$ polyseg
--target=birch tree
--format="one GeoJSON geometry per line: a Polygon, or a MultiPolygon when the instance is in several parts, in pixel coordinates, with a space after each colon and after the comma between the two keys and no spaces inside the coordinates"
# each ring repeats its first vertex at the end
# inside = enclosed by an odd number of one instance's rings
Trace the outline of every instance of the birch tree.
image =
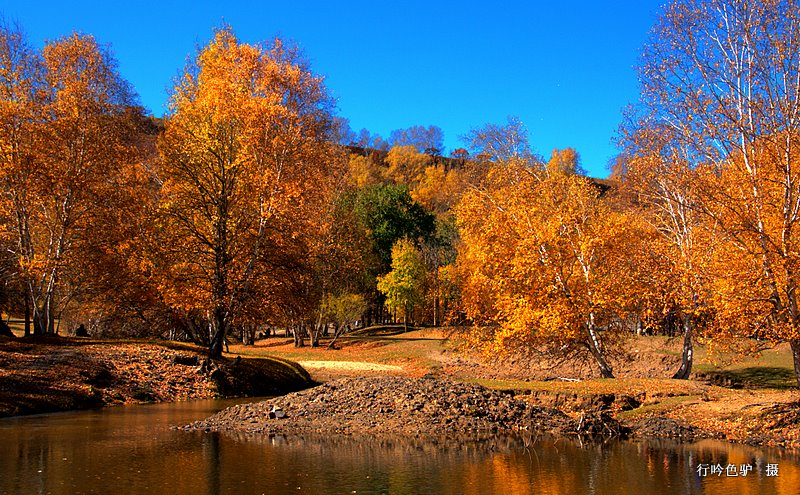
{"type": "Polygon", "coordinates": [[[773,0],[758,2],[739,0],[679,0],[668,6],[659,20],[644,51],[640,71],[642,94],[639,108],[652,124],[669,130],[673,148],[681,150],[683,161],[674,165],[699,172],[698,205],[712,226],[723,233],[726,263],[717,263],[716,292],[720,298],[718,313],[721,331],[745,336],[754,335],[791,343],[796,375],[800,386],[800,309],[798,305],[797,228],[800,217],[800,197],[797,148],[800,143],[800,5],[794,0],[773,0]]]}
{"type": "MultiPolygon", "coordinates": [[[[228,26],[216,31],[210,43],[202,48],[175,87],[164,134],[159,144],[163,167],[161,173],[164,183],[161,206],[165,228],[171,238],[165,257],[164,296],[173,307],[206,326],[211,356],[221,356],[226,335],[233,325],[247,316],[244,310],[263,296],[262,306],[275,306],[269,295],[292,294],[299,299],[306,296],[304,269],[310,265],[308,244],[321,204],[328,204],[333,169],[339,162],[330,139],[334,126],[331,101],[319,76],[312,74],[295,49],[278,39],[266,46],[241,43],[228,26]],[[274,279],[274,273],[287,273],[286,266],[290,275],[280,283],[274,279]],[[273,287],[269,292],[258,294],[258,288],[273,287]]],[[[303,311],[289,310],[313,306],[302,301],[285,301],[284,309],[295,318],[303,318],[303,311]]]]}

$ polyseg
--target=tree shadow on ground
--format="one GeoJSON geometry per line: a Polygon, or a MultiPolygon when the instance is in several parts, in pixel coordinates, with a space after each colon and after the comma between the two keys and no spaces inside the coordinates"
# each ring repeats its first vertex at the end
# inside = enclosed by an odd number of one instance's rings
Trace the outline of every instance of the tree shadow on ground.
{"type": "Polygon", "coordinates": [[[703,378],[708,379],[711,383],[729,388],[770,389],[792,389],[797,387],[797,382],[793,370],[782,367],[747,367],[739,369],[717,371],[705,373],[703,378]]]}

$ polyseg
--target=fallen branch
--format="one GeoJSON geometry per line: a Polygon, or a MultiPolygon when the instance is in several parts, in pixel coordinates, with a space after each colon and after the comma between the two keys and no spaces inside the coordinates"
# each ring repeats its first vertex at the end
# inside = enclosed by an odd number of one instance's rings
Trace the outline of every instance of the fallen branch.
{"type": "Polygon", "coordinates": [[[558,377],[557,376],[553,377],[548,377],[541,381],[552,381],[557,380],[571,382],[580,382],[583,380],[578,379],[562,377],[558,377]]]}

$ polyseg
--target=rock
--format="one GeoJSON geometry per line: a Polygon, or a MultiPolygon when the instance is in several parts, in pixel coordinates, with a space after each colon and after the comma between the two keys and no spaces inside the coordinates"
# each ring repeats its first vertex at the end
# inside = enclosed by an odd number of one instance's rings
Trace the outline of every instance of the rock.
{"type": "Polygon", "coordinates": [[[285,411],[281,408],[273,405],[271,410],[268,414],[269,419],[282,419],[286,417],[286,415],[285,411]]]}

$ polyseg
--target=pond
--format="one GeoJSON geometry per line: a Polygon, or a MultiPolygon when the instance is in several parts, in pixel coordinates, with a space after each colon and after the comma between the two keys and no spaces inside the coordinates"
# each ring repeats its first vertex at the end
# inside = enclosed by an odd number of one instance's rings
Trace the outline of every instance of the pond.
{"type": "Polygon", "coordinates": [[[201,401],[169,404],[117,407],[93,411],[44,415],[0,420],[0,494],[154,493],[159,494],[460,494],[663,494],[797,494],[800,483],[800,454],[773,449],[761,449],[708,440],[684,446],[670,441],[614,442],[580,442],[576,440],[528,437],[466,437],[459,440],[396,438],[379,440],[364,438],[330,437],[271,437],[175,431],[169,426],[189,423],[230,405],[232,401],[201,401]]]}

